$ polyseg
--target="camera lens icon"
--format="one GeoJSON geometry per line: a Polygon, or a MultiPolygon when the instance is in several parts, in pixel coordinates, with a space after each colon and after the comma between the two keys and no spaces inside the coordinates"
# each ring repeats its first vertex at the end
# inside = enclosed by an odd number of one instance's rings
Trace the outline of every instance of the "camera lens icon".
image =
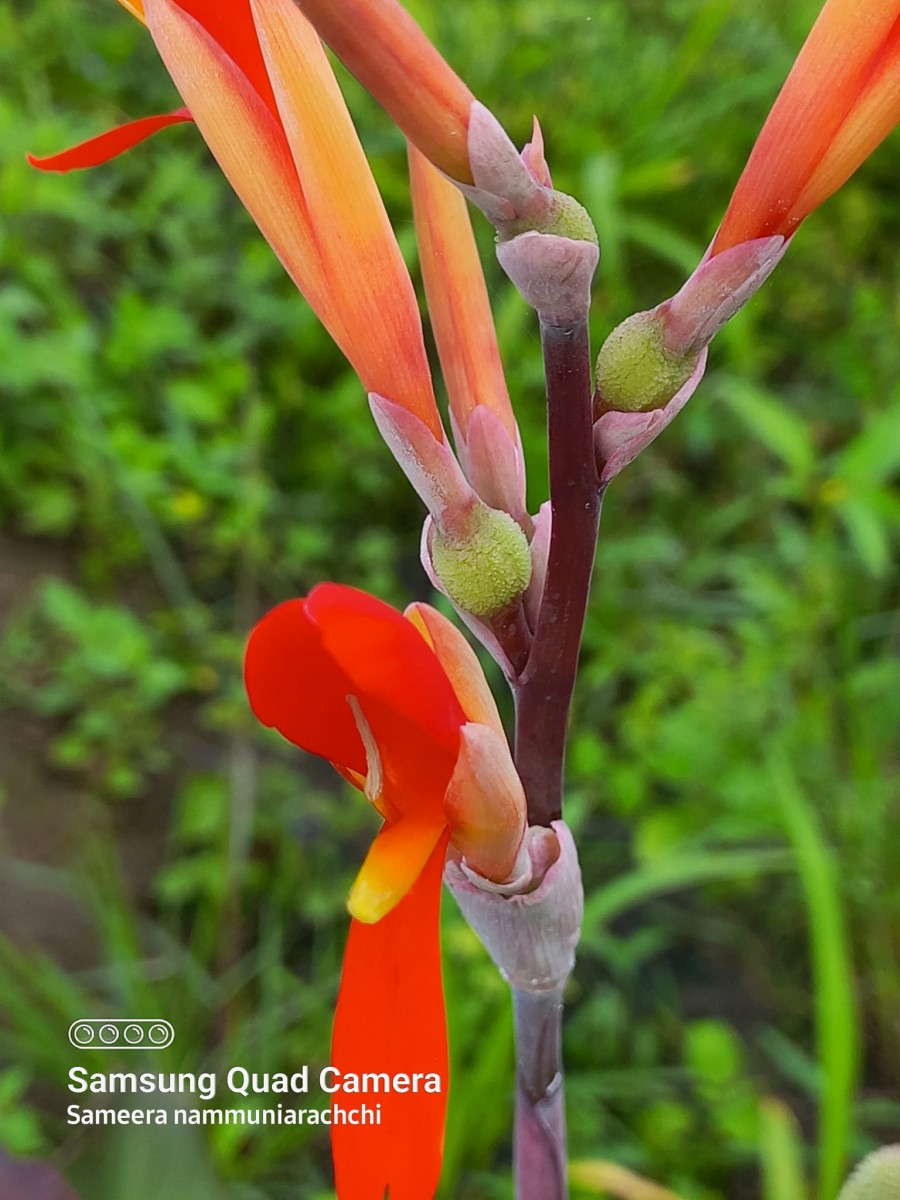
{"type": "Polygon", "coordinates": [[[170,1022],[159,1019],[86,1019],[74,1021],[67,1032],[70,1044],[80,1049],[150,1050],[167,1048],[174,1039],[174,1029],[170,1022]]]}

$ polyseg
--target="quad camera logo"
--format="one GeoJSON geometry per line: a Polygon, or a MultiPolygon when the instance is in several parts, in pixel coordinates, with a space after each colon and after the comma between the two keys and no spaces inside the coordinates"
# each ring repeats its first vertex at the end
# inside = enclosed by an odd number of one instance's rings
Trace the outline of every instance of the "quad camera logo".
{"type": "Polygon", "coordinates": [[[72,1023],[68,1031],[68,1038],[72,1046],[81,1049],[132,1049],[136,1050],[163,1049],[170,1045],[174,1038],[174,1027],[167,1021],[159,1019],[81,1019],[72,1023]]]}

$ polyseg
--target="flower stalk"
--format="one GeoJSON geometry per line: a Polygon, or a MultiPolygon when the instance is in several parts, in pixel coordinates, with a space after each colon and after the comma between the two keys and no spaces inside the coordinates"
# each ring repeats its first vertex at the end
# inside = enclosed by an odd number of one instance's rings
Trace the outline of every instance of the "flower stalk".
{"type": "Polygon", "coordinates": [[[532,647],[526,668],[513,684],[516,707],[515,761],[526,792],[529,824],[548,825],[562,815],[564,762],[567,730],[595,555],[602,494],[593,448],[592,388],[588,326],[586,319],[564,327],[540,324],[547,393],[551,522],[549,554],[532,647]]]}

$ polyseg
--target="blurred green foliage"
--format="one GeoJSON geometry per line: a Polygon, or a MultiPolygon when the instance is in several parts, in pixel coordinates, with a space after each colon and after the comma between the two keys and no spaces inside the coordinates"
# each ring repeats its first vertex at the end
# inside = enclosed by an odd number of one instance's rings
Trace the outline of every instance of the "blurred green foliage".
{"type": "MultiPolygon", "coordinates": [[[[12,596],[0,675],[4,720],[38,733],[39,784],[5,779],[10,831],[31,806],[76,829],[67,851],[52,859],[7,832],[14,903],[48,891],[95,931],[93,944],[63,964],[12,937],[1,942],[0,1145],[13,1153],[56,1155],[89,1200],[136,1200],[171,1192],[149,1163],[186,1197],[328,1197],[328,1143],[318,1132],[209,1130],[209,1143],[153,1144],[144,1130],[73,1136],[63,1123],[67,1022],[89,1014],[167,1016],[178,1030],[171,1066],[208,1070],[245,1060],[261,1071],[324,1061],[344,930],[343,896],[372,830],[372,814],[316,768],[253,726],[239,684],[242,636],[264,608],[327,577],[363,586],[398,604],[428,593],[415,553],[422,512],[369,422],[361,389],[230,193],[191,127],[175,128],[102,170],[60,178],[30,171],[23,152],[53,150],[125,118],[175,107],[175,95],[144,31],[109,0],[8,0],[0,9],[0,497],[2,594],[12,596]],[[139,804],[148,846],[137,871],[121,833],[139,804]],[[26,564],[36,546],[51,564],[36,577],[26,564]]],[[[570,819],[579,837],[589,905],[567,1028],[572,1159],[613,1161],[664,1184],[684,1200],[831,1200],[848,1159],[897,1133],[900,987],[900,846],[898,840],[900,409],[899,146],[894,138],[803,229],[772,281],[716,341],[706,382],[679,421],[615,483],[607,499],[570,748],[570,819]]],[[[815,0],[742,6],[730,0],[470,0],[459,6],[419,0],[410,6],[469,84],[522,143],[539,113],[556,184],[585,202],[604,247],[593,316],[596,346],[614,323],[674,292],[703,252],[768,108],[816,12],[815,0]]],[[[446,952],[454,1065],[444,1194],[457,1200],[507,1199],[512,1071],[509,1003],[497,974],[448,902],[446,952]]],[[[541,363],[532,317],[499,274],[483,222],[477,226],[528,462],[532,508],[546,497],[541,363]]],[[[401,137],[351,82],[347,90],[410,265],[414,250],[401,137]]],[[[602,1195],[582,1169],[575,1196],[602,1195]]]]}

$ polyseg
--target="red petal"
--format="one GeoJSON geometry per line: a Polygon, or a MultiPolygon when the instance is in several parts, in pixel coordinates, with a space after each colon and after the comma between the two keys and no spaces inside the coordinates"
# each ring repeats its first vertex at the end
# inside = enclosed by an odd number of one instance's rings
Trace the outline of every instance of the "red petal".
{"type": "Polygon", "coordinates": [[[332,1125],[332,1143],[338,1200],[382,1200],[387,1187],[391,1200],[430,1200],[437,1186],[441,1165],[448,1078],[448,1058],[439,943],[439,922],[442,872],[447,840],[443,837],[415,885],[401,903],[376,925],[351,922],[334,1024],[332,1063],[342,1073],[437,1074],[441,1081],[441,1092],[367,1094],[339,1091],[335,1094],[333,1121],[337,1109],[381,1106],[381,1125],[332,1125]]]}
{"type": "Polygon", "coordinates": [[[284,602],[268,613],[252,631],[246,651],[244,669],[245,684],[252,709],[262,724],[275,728],[288,740],[308,751],[364,775],[366,771],[366,756],[353,714],[345,698],[352,690],[350,683],[323,647],[319,630],[309,619],[305,599],[284,602]]]}
{"type": "Polygon", "coordinates": [[[453,771],[459,747],[459,732],[466,719],[446,674],[435,653],[411,622],[385,603],[362,592],[332,583],[317,586],[306,601],[308,614],[321,630],[322,644],[350,682],[350,693],[355,696],[370,728],[381,757],[384,786],[383,811],[393,817],[431,807],[442,813],[443,795],[453,771]]]}
{"type": "Polygon", "coordinates": [[[61,152],[48,156],[27,155],[28,162],[39,170],[64,172],[97,166],[117,156],[142,142],[163,128],[179,123],[192,121],[192,116],[186,108],[181,108],[171,113],[145,117],[124,124],[61,152]]]}
{"type": "MultiPolygon", "coordinates": [[[[198,22],[240,69],[257,92],[277,118],[278,109],[265,65],[250,7],[249,0],[179,0],[178,7],[198,22]]],[[[152,32],[153,3],[145,3],[145,10],[150,18],[149,23],[152,32]]]]}
{"type": "Polygon", "coordinates": [[[456,748],[459,729],[466,719],[446,675],[433,650],[413,624],[388,604],[362,591],[341,585],[326,583],[314,587],[307,600],[309,617],[321,628],[323,643],[354,683],[355,694],[383,702],[430,737],[456,748]]]}
{"type": "Polygon", "coordinates": [[[364,747],[348,697],[353,697],[378,750],[384,793],[375,798],[379,810],[392,820],[410,812],[443,814],[443,796],[454,769],[459,747],[459,732],[466,719],[447,677],[434,652],[412,623],[385,603],[358,590],[335,584],[324,584],[314,588],[307,599],[286,602],[265,616],[250,636],[245,661],[245,681],[252,708],[260,720],[297,745],[363,775],[368,771],[364,747]]]}

